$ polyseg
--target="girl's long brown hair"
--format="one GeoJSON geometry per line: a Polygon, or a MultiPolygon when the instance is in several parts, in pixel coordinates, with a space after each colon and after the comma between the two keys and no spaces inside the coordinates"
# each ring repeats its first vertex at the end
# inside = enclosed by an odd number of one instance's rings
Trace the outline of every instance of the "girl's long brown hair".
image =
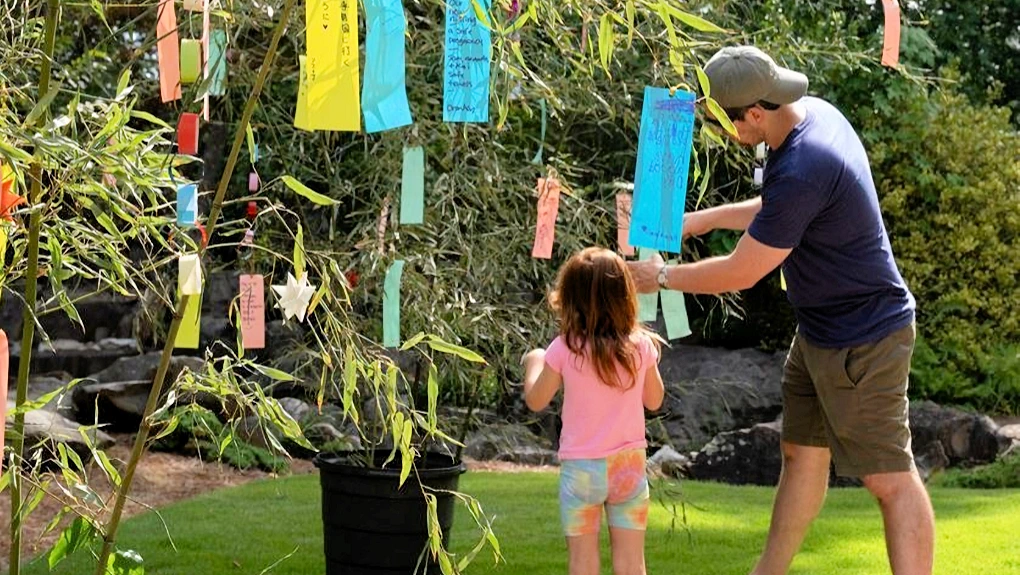
{"type": "Polygon", "coordinates": [[[577,355],[590,357],[602,382],[612,387],[628,389],[636,383],[639,355],[637,346],[631,336],[636,332],[648,332],[637,322],[637,294],[634,282],[624,260],[613,251],[594,247],[585,249],[571,257],[560,270],[555,287],[550,296],[551,307],[559,314],[560,331],[569,350],[577,355]],[[621,381],[616,367],[619,363],[630,376],[629,383],[621,381]]]}

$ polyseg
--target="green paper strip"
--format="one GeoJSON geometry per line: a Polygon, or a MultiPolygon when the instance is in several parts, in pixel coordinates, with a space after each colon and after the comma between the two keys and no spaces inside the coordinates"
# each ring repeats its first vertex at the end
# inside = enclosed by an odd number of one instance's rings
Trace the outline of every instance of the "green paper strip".
{"type": "MultiPolygon", "coordinates": [[[[174,348],[185,349],[198,349],[200,337],[200,319],[202,303],[202,295],[195,295],[189,296],[174,344],[174,348]]],[[[182,296],[178,290],[177,297],[179,301],[182,296]]]]}
{"type": "MultiPolygon", "coordinates": [[[[657,320],[659,291],[649,294],[638,294],[638,320],[641,322],[653,322],[657,320]]],[[[644,260],[651,259],[657,251],[649,248],[639,248],[639,259],[644,260]]]]}
{"type": "Polygon", "coordinates": [[[402,187],[400,205],[400,224],[422,224],[424,215],[424,152],[421,146],[404,149],[402,176],[402,187]]]}
{"type": "MultiPolygon", "coordinates": [[[[661,290],[662,311],[664,320],[666,327],[668,340],[672,340],[686,337],[692,334],[689,324],[685,301],[685,296],[683,292],[671,290],[661,290]]],[[[668,262],[671,266],[676,264],[677,260],[671,260],[668,262]]]]}
{"type": "Polygon", "coordinates": [[[387,271],[384,282],[383,305],[383,347],[394,348],[399,347],[400,343],[400,287],[404,260],[396,260],[387,271]]]}
{"type": "Polygon", "coordinates": [[[535,156],[532,161],[532,163],[538,165],[542,164],[543,149],[546,136],[547,122],[547,115],[546,100],[541,98],[540,102],[541,114],[541,141],[535,156]]]}
{"type": "Polygon", "coordinates": [[[202,66],[201,43],[199,40],[191,39],[182,39],[180,47],[180,80],[181,84],[191,84],[196,82],[200,76],[202,66]]]}
{"type": "Polygon", "coordinates": [[[227,35],[224,30],[217,29],[212,32],[210,38],[209,55],[210,73],[211,79],[209,87],[209,94],[215,96],[221,96],[225,95],[225,87],[227,75],[226,58],[227,35]]]}

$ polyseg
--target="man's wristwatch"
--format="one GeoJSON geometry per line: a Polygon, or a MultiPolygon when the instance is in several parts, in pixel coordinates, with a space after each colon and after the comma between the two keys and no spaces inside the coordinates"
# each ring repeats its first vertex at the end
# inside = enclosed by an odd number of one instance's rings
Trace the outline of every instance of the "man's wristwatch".
{"type": "Polygon", "coordinates": [[[669,289],[667,283],[667,266],[665,263],[660,269],[657,277],[657,281],[660,287],[664,289],[669,289]]]}

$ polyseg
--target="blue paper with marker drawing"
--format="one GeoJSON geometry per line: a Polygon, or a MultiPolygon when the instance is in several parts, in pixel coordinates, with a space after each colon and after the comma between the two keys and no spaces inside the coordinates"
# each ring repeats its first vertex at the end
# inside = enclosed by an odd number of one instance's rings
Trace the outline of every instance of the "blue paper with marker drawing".
{"type": "MultiPolygon", "coordinates": [[[[470,0],[448,0],[446,5],[443,122],[468,122],[487,123],[489,118],[491,32],[478,18],[470,0]]],[[[488,14],[491,0],[477,0],[480,7],[488,14]]]]}
{"type": "Polygon", "coordinates": [[[364,115],[366,132],[373,133],[412,124],[412,120],[406,93],[405,56],[405,34],[406,26],[404,12],[401,0],[364,0],[367,30],[365,44],[366,59],[362,97],[362,110],[364,115]]]}
{"type": "Polygon", "coordinates": [[[672,253],[679,253],[681,249],[682,227],[693,133],[695,94],[678,90],[671,96],[667,88],[646,87],[644,92],[629,242],[633,246],[645,247],[672,253]]]}

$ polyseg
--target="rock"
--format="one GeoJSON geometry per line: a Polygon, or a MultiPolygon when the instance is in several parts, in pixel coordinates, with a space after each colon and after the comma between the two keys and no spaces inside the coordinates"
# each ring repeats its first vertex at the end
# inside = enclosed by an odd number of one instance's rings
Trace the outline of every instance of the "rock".
{"type": "Polygon", "coordinates": [[[1001,438],[1010,441],[1020,441],[1020,423],[1015,424],[1009,424],[998,428],[997,433],[1001,438]]]}
{"type": "Polygon", "coordinates": [[[719,481],[732,484],[777,485],[782,465],[782,458],[780,448],[780,425],[776,422],[763,424],[758,424],[750,428],[719,434],[698,453],[688,467],[689,476],[694,479],[719,481]]]}
{"type": "Polygon", "coordinates": [[[305,437],[317,449],[322,449],[327,446],[334,447],[339,443],[344,443],[343,448],[347,450],[358,450],[362,449],[362,444],[360,439],[357,434],[345,434],[329,423],[316,423],[304,430],[305,437]]]}
{"type": "Polygon", "coordinates": [[[660,369],[667,389],[666,400],[662,413],[663,423],[673,445],[682,450],[699,449],[718,433],[749,427],[760,422],[773,420],[782,412],[781,381],[786,352],[767,354],[751,349],[731,350],[681,345],[663,349],[660,369]]]}
{"type": "MultiPolygon", "coordinates": [[[[160,359],[160,352],[146,354],[118,359],[113,365],[95,374],[90,378],[95,383],[83,383],[74,388],[72,400],[79,417],[87,423],[109,424],[115,430],[136,430],[141,420],[151,387],[160,359]]],[[[185,368],[198,373],[204,369],[204,359],[186,356],[175,356],[171,359],[163,389],[164,396],[185,368]]],[[[217,412],[221,407],[218,399],[210,396],[193,398],[198,404],[217,412]]],[[[192,399],[181,397],[178,402],[186,402],[192,399]]]]}
{"type": "Polygon", "coordinates": [[[281,406],[295,421],[300,423],[306,420],[311,415],[315,415],[315,410],[311,405],[301,399],[290,397],[286,397],[278,400],[281,406]]]}
{"type": "Polygon", "coordinates": [[[687,469],[690,463],[690,459],[686,456],[676,451],[670,446],[667,445],[662,447],[651,457],[647,461],[647,467],[654,473],[659,473],[668,477],[680,478],[687,476],[687,469]]]}
{"type": "Polygon", "coordinates": [[[930,441],[921,447],[920,451],[915,450],[914,453],[915,464],[922,479],[925,482],[934,474],[943,470],[949,466],[950,461],[943,448],[941,443],[937,441],[930,441]]]}
{"type": "Polygon", "coordinates": [[[929,453],[928,443],[938,442],[949,462],[949,466],[972,465],[992,462],[1003,451],[1009,447],[1009,439],[1001,435],[998,425],[987,416],[970,413],[954,408],[943,407],[928,401],[910,403],[910,426],[912,437],[912,448],[918,453],[929,453]]]}
{"type": "Polygon", "coordinates": [[[556,452],[551,449],[551,444],[548,440],[538,437],[522,424],[499,424],[485,427],[469,434],[465,442],[464,456],[479,460],[494,460],[536,465],[556,463],[556,452]]]}
{"type": "MultiPolygon", "coordinates": [[[[27,412],[25,416],[25,435],[26,459],[37,457],[50,458],[57,457],[56,444],[61,443],[72,449],[85,461],[91,460],[91,452],[79,432],[79,424],[64,417],[53,411],[41,409],[27,412]]],[[[86,432],[96,449],[105,449],[114,443],[113,438],[101,430],[93,429],[86,432]]],[[[6,422],[8,438],[10,436],[13,417],[9,417],[6,422]]],[[[14,402],[12,398],[8,402],[8,412],[14,408],[14,402]]]]}
{"type": "MultiPolygon", "coordinates": [[[[35,373],[59,371],[70,373],[74,377],[85,377],[109,366],[121,357],[138,354],[138,346],[134,339],[116,338],[109,338],[96,342],[84,342],[68,339],[56,339],[38,344],[32,355],[32,368],[35,373]]],[[[17,373],[17,366],[21,356],[20,347],[16,342],[11,344],[11,360],[10,373],[17,373]]]]}

